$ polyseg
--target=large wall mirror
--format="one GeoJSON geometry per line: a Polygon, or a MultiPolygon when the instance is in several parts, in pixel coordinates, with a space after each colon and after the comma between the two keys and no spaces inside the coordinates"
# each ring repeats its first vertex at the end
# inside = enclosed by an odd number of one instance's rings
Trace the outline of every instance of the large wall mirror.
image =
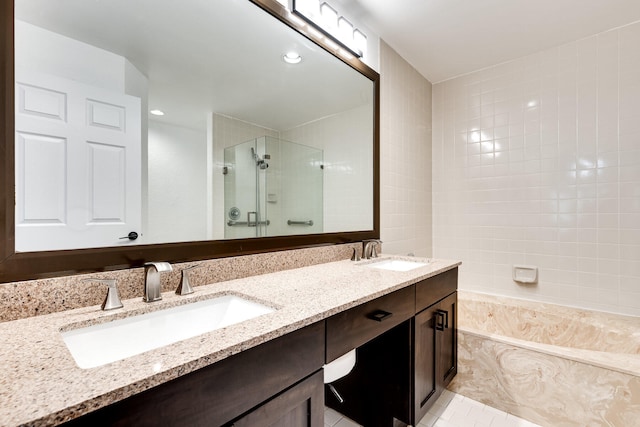
{"type": "Polygon", "coordinates": [[[287,15],[286,9],[274,0],[186,0],[177,5],[172,2],[116,0],[106,2],[18,0],[3,10],[3,81],[4,159],[2,218],[4,223],[1,282],[77,272],[132,267],[151,260],[185,261],[331,243],[355,241],[379,236],[378,165],[379,76],[355,58],[344,58],[322,45],[318,35],[287,15]],[[286,62],[285,55],[293,52],[300,57],[286,62]]]}

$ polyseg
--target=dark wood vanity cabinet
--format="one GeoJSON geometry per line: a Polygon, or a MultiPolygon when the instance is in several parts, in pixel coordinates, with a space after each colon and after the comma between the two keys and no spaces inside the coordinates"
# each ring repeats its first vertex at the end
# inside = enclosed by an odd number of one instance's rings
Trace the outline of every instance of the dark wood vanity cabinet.
{"type": "Polygon", "coordinates": [[[325,334],[325,322],[318,322],[235,355],[194,372],[182,376],[71,421],[67,426],[137,426],[191,426],[239,426],[322,427],[324,410],[322,366],[324,362],[325,334]]]}
{"type": "MultiPolygon", "coordinates": [[[[457,372],[457,341],[456,337],[457,307],[457,268],[419,282],[414,285],[368,303],[372,309],[390,301],[396,301],[396,306],[402,306],[401,301],[411,301],[411,315],[400,317],[392,328],[374,338],[367,336],[367,340],[357,349],[357,361],[354,370],[347,376],[332,383],[344,401],[340,402],[331,391],[325,389],[326,404],[366,427],[417,425],[457,372]]],[[[327,337],[331,333],[330,318],[327,322],[327,337]]],[[[352,342],[357,342],[352,329],[349,335],[352,342]]],[[[349,310],[341,315],[348,315],[349,310]]]]}
{"type": "Polygon", "coordinates": [[[352,371],[344,377],[331,383],[343,399],[342,403],[331,390],[325,389],[325,399],[326,405],[333,408],[366,427],[380,425],[382,420],[391,420],[399,414],[408,414],[411,408],[409,393],[411,382],[411,320],[415,313],[415,291],[413,285],[332,316],[326,320],[327,342],[327,363],[356,347],[356,364],[352,371]]]}
{"type": "Polygon", "coordinates": [[[219,426],[324,427],[324,405],[330,406],[366,427],[416,425],[455,375],[457,370],[456,333],[457,309],[457,268],[334,315],[327,319],[267,342],[68,422],[67,427],[88,426],[219,426]],[[324,386],[322,366],[353,348],[357,349],[357,360],[353,372],[331,384],[345,400],[341,402],[324,386]]]}

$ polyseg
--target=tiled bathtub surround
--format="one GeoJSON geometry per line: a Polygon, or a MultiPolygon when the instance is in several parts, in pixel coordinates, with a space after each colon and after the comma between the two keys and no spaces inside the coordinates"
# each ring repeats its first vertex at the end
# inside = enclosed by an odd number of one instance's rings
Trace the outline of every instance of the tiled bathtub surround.
{"type": "Polygon", "coordinates": [[[434,124],[433,143],[434,257],[460,257],[463,261],[460,278],[460,288],[640,316],[640,23],[635,23],[484,70],[436,84],[433,88],[434,124]],[[518,286],[511,279],[512,264],[536,265],[540,270],[538,286],[518,286]]]}
{"type": "MultiPolygon", "coordinates": [[[[106,294],[106,287],[101,284],[82,281],[88,278],[116,278],[119,294],[122,299],[142,297],[144,284],[144,268],[130,269],[29,281],[0,284],[0,322],[13,320],[99,304],[101,304],[106,294]]],[[[162,292],[175,290],[180,281],[182,269],[199,263],[200,267],[189,272],[192,286],[198,286],[312,265],[347,259],[350,257],[354,248],[361,252],[362,244],[330,245],[311,248],[216,259],[195,262],[174,264],[172,273],[161,273],[162,292]]]]}
{"type": "Polygon", "coordinates": [[[545,426],[564,427],[601,426],[633,427],[640,418],[640,319],[509,298],[490,296],[460,291],[458,300],[459,328],[458,374],[450,386],[451,390],[496,408],[545,426]]]}

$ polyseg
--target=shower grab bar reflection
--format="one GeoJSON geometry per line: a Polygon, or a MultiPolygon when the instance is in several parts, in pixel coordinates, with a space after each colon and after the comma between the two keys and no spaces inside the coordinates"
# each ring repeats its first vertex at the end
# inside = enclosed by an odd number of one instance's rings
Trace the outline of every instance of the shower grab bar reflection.
{"type": "Polygon", "coordinates": [[[243,226],[254,227],[257,225],[264,225],[269,226],[270,224],[270,220],[262,221],[239,221],[229,220],[227,223],[228,226],[243,226]]]}
{"type": "Polygon", "coordinates": [[[307,221],[301,220],[288,220],[287,223],[287,225],[300,225],[313,226],[314,224],[313,220],[305,220],[307,221]]]}

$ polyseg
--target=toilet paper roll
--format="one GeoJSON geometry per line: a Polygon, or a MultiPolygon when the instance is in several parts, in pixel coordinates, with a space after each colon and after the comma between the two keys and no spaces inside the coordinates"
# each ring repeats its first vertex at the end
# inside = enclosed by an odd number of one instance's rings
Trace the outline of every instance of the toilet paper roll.
{"type": "Polygon", "coordinates": [[[341,356],[328,364],[323,366],[324,370],[324,383],[327,384],[332,382],[347,375],[352,370],[355,365],[356,359],[356,350],[354,349],[341,356]]]}

